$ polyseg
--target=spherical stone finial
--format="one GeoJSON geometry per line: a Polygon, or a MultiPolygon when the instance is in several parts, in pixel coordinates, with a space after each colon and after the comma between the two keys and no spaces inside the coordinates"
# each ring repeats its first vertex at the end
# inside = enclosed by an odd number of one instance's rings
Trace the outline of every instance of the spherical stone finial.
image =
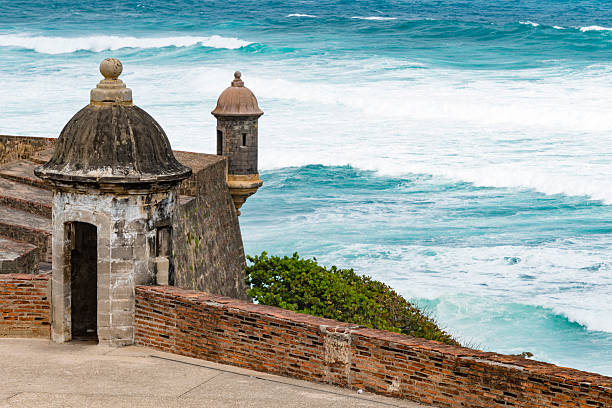
{"type": "Polygon", "coordinates": [[[132,104],[132,93],[131,89],[127,88],[123,81],[117,78],[122,73],[123,67],[122,62],[115,58],[107,58],[101,62],[99,68],[101,73],[104,77],[90,93],[90,99],[91,103],[113,103],[132,104]]]}
{"type": "Polygon", "coordinates": [[[231,84],[231,86],[236,87],[244,87],[244,83],[241,79],[241,72],[239,71],[235,71],[234,74],[234,78],[231,84]]]}
{"type": "Polygon", "coordinates": [[[106,78],[104,79],[110,79],[115,80],[119,77],[122,72],[123,68],[122,63],[118,59],[114,58],[107,58],[101,62],[100,66],[100,70],[101,74],[106,78]]]}

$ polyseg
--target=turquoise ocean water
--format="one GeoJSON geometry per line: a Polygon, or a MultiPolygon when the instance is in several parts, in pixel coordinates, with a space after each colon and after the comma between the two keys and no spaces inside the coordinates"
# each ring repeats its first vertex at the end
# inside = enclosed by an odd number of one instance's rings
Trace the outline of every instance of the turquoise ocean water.
{"type": "Polygon", "coordinates": [[[176,149],[215,152],[215,122],[209,111],[238,68],[247,86],[255,92],[265,113],[260,122],[260,166],[264,187],[246,203],[240,220],[247,252],[315,256],[323,263],[350,267],[384,281],[421,306],[426,306],[442,325],[465,342],[487,350],[509,353],[530,352],[543,361],[612,375],[612,3],[605,1],[528,0],[524,1],[249,1],[0,1],[0,133],[56,137],[67,120],[88,101],[88,91],[98,82],[97,64],[108,55],[122,59],[125,68],[122,78],[134,91],[134,100],[162,124],[176,149]]]}

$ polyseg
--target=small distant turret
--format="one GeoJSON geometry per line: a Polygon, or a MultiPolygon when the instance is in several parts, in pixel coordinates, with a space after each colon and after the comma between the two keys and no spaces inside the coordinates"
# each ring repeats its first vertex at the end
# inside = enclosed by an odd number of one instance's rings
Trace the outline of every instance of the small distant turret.
{"type": "Polygon", "coordinates": [[[262,183],[259,177],[257,160],[258,154],[258,119],[264,113],[259,108],[255,95],[246,87],[241,79],[241,73],[236,71],[230,87],[223,91],[218,100],[216,108],[211,112],[217,119],[217,154],[228,158],[227,184],[238,215],[240,215],[239,209],[249,196],[255,193],[262,183]]]}

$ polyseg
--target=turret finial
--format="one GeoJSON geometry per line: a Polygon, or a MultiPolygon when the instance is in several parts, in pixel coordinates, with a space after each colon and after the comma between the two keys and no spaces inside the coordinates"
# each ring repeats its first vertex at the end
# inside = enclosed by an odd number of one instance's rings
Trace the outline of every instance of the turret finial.
{"type": "Polygon", "coordinates": [[[105,77],[105,79],[117,80],[119,76],[122,72],[123,68],[121,61],[115,58],[107,58],[101,62],[100,66],[100,70],[101,74],[105,77]]]}
{"type": "Polygon", "coordinates": [[[91,90],[90,96],[90,100],[92,104],[107,103],[117,103],[127,105],[132,105],[132,91],[118,78],[122,72],[123,68],[122,62],[115,58],[107,58],[101,62],[99,68],[100,72],[104,77],[95,88],[91,90]]]}
{"type": "Polygon", "coordinates": [[[239,71],[235,71],[234,76],[234,80],[232,81],[231,86],[238,87],[243,87],[244,85],[244,83],[241,79],[241,72],[239,71]]]}

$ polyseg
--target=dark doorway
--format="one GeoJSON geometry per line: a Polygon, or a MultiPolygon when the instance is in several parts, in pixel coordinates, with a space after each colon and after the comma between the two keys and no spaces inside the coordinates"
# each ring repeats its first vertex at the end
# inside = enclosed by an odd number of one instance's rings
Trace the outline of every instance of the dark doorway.
{"type": "Polygon", "coordinates": [[[97,228],[93,225],[76,221],[72,226],[72,248],[70,256],[71,262],[71,322],[73,339],[97,339],[97,228]]]}
{"type": "Polygon", "coordinates": [[[223,133],[221,130],[217,130],[217,155],[223,155],[223,133]]]}

